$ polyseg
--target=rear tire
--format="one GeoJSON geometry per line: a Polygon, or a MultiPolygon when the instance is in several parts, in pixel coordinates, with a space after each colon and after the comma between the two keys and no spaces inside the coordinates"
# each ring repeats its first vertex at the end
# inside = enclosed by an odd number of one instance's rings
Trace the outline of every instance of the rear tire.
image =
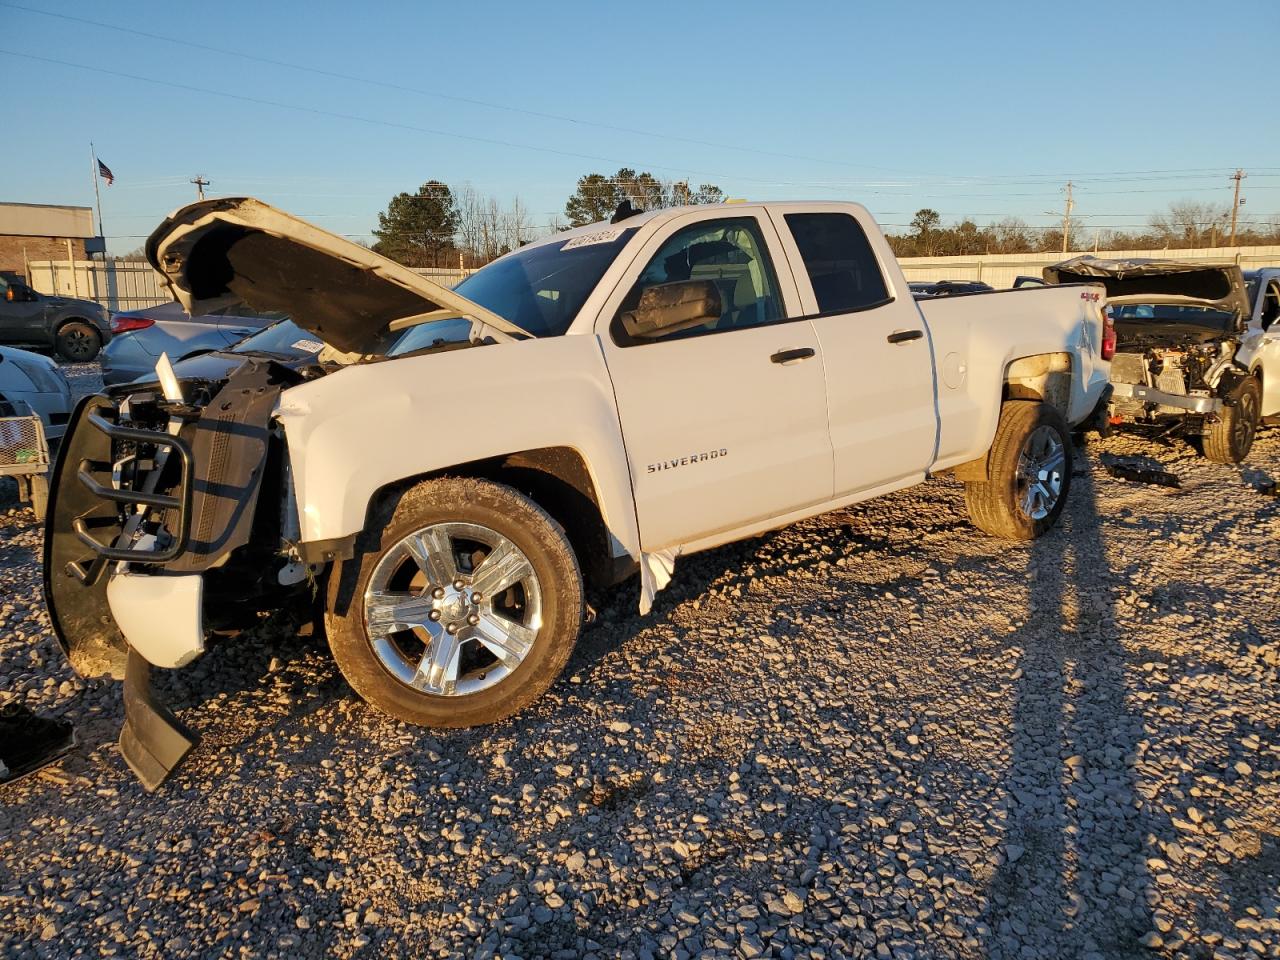
{"type": "Polygon", "coordinates": [[[988,480],[965,483],[965,500],[970,517],[975,526],[991,535],[1011,540],[1030,540],[1041,536],[1055,525],[1065,505],[1071,483],[1072,453],[1069,430],[1060,413],[1049,404],[1033,401],[1009,401],[1004,403],[988,459],[988,480]]]}
{"type": "Polygon", "coordinates": [[[1203,437],[1203,452],[1206,458],[1216,463],[1229,464],[1239,463],[1246,459],[1251,449],[1259,426],[1262,395],[1260,381],[1251,376],[1243,380],[1235,389],[1217,422],[1211,425],[1209,432],[1203,437]]]}
{"type": "Polygon", "coordinates": [[[92,361],[101,349],[102,339],[98,331],[88,323],[80,321],[71,321],[64,324],[58,329],[55,340],[56,350],[61,357],[69,362],[79,363],[92,361]]]}
{"type": "Polygon", "coordinates": [[[465,727],[493,722],[515,714],[544,693],[565,668],[583,623],[583,584],[578,562],[564,531],[535,502],[509,487],[487,480],[450,478],[422,482],[382,509],[361,536],[352,560],[336,562],[329,581],[326,621],[329,642],[337,664],[355,692],[378,709],[408,723],[433,727],[465,727]],[[502,561],[487,568],[490,558],[502,561]]]}

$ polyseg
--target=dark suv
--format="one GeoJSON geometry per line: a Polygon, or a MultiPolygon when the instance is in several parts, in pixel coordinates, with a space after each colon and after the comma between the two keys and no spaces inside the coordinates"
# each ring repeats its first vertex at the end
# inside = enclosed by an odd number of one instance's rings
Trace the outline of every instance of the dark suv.
{"type": "Polygon", "coordinates": [[[89,301],[37,293],[24,283],[0,275],[0,343],[55,348],[60,356],[71,362],[86,362],[95,358],[103,345],[110,340],[111,332],[108,314],[99,304],[89,301]]]}

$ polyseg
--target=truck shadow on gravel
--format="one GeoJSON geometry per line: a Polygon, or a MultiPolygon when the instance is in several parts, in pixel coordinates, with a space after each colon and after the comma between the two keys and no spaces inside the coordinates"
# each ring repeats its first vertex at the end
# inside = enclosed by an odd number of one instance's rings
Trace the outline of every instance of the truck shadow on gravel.
{"type": "Polygon", "coordinates": [[[1010,731],[1011,762],[1007,774],[1008,821],[996,871],[986,890],[988,938],[982,954],[997,957],[1020,955],[1008,946],[1019,942],[1044,956],[1107,958],[1150,955],[1140,941],[1153,927],[1154,882],[1147,869],[1147,836],[1168,836],[1169,823],[1139,796],[1136,760],[1144,720],[1127,702],[1125,654],[1114,619],[1116,577],[1109,564],[1093,479],[1087,470],[1074,477],[1062,526],[1029,546],[1029,597],[1026,622],[1006,640],[1021,653],[1014,687],[1010,731]]]}

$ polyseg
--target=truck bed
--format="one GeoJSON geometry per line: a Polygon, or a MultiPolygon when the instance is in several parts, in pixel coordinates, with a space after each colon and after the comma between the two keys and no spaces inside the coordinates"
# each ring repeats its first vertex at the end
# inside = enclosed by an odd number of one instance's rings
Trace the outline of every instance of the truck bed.
{"type": "MultiPolygon", "coordinates": [[[[937,374],[940,432],[935,471],[981,457],[993,439],[1000,408],[999,398],[991,395],[1005,382],[1005,372],[1020,358],[1064,353],[1069,382],[1062,413],[1073,426],[1088,417],[1101,398],[1109,380],[1109,364],[1100,358],[1105,298],[1101,287],[1090,283],[959,294],[916,301],[931,334],[937,374]],[[1076,365],[1069,360],[1078,355],[1076,365]]],[[[1027,389],[1034,390],[1035,369],[1027,369],[1027,389]]],[[[1046,378],[1060,371],[1044,370],[1046,378]]]]}

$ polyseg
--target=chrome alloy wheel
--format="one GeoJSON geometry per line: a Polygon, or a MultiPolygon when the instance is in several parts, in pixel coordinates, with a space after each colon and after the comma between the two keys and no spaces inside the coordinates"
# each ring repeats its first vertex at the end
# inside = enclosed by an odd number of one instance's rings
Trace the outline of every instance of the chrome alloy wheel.
{"type": "Polygon", "coordinates": [[[364,625],[371,647],[383,667],[401,682],[418,691],[439,696],[464,696],[485,690],[504,680],[527,656],[541,626],[542,591],[530,560],[514,543],[488,527],[474,523],[448,522],[433,524],[404,537],[383,555],[371,574],[364,596],[364,625]]]}
{"type": "Polygon", "coordinates": [[[1066,459],[1063,442],[1057,431],[1046,425],[1041,425],[1030,433],[1019,455],[1016,475],[1017,499],[1021,512],[1031,520],[1043,520],[1055,509],[1062,492],[1066,459]]]}

